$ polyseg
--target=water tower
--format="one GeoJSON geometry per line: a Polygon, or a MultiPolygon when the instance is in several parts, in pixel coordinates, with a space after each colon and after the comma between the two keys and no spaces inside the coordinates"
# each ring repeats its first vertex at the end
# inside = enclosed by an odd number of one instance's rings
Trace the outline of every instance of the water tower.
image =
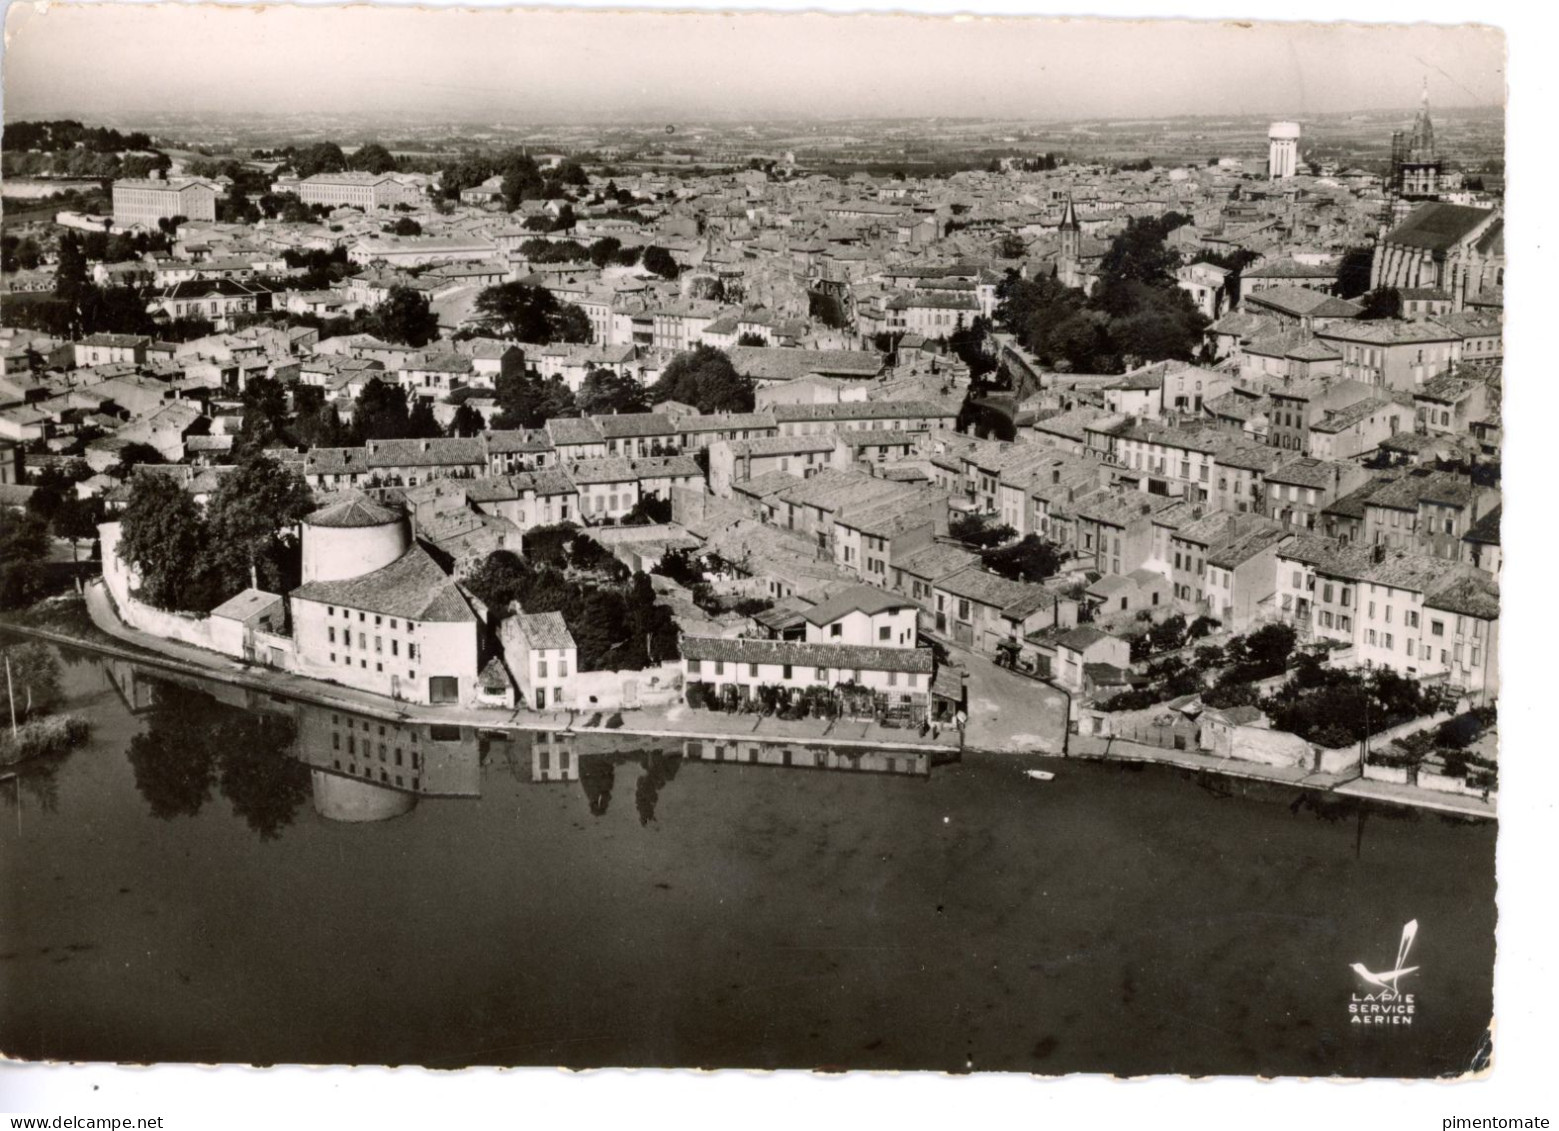
{"type": "Polygon", "coordinates": [[[1301,134],[1300,124],[1293,122],[1276,122],[1269,127],[1269,180],[1279,180],[1292,177],[1297,173],[1298,157],[1298,145],[1301,134]]]}

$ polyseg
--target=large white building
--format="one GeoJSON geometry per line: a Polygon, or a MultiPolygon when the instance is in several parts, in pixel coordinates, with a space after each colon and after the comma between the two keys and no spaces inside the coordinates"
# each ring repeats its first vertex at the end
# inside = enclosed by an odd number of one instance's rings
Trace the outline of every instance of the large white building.
{"type": "Polygon", "coordinates": [[[366,210],[393,206],[401,203],[414,204],[419,193],[389,175],[360,172],[342,172],[314,175],[299,182],[297,188],[299,199],[306,204],[321,204],[329,206],[353,206],[366,210]]]}
{"type": "Polygon", "coordinates": [[[155,178],[116,180],[112,187],[114,223],[119,229],[135,226],[154,229],[161,219],[181,216],[192,221],[215,222],[218,191],[211,183],[195,179],[168,180],[155,178]]]}
{"type": "Polygon", "coordinates": [[[303,522],[303,583],[289,595],[295,649],[293,671],[375,693],[416,703],[467,703],[477,693],[480,664],[477,616],[450,576],[412,539],[406,516],[359,498],[314,511],[303,522]]]}

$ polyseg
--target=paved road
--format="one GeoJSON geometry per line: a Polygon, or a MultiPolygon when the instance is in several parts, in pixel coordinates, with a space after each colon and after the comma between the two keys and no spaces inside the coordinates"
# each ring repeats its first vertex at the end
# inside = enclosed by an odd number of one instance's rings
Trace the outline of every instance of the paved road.
{"type": "Polygon", "coordinates": [[[968,672],[967,691],[969,718],[965,738],[971,748],[1009,753],[1062,753],[1067,704],[1066,694],[1047,684],[1000,667],[987,659],[959,649],[951,649],[952,660],[968,672]]]}

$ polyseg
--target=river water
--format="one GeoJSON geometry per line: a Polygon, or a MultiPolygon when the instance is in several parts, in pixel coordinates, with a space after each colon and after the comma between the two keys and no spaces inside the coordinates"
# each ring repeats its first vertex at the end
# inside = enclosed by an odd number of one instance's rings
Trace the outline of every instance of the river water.
{"type": "Polygon", "coordinates": [[[949,765],[880,752],[478,733],[468,728],[395,727],[370,720],[70,652],[64,672],[71,708],[93,722],[91,743],[0,785],[0,1049],[19,1058],[204,1062],[807,1067],[976,1071],[1419,1076],[1463,1072],[1476,1062],[1492,1012],[1495,826],[1308,796],[1289,788],[1219,783],[1165,768],[1050,761],[1054,782],[1030,782],[1011,760],[969,757],[949,765]],[[1369,989],[1350,968],[1391,969],[1406,921],[1420,924],[1401,989],[1414,997],[1411,1025],[1350,1023],[1349,1001],[1369,989]]]}

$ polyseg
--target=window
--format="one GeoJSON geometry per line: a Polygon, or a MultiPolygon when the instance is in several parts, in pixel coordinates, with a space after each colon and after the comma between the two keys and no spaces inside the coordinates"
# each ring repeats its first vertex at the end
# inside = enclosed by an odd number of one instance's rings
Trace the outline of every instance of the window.
{"type": "Polygon", "coordinates": [[[887,641],[891,640],[891,626],[884,625],[879,627],[878,634],[879,641],[887,641]]]}
{"type": "Polygon", "coordinates": [[[1410,610],[1405,613],[1405,622],[1408,628],[1419,628],[1419,614],[1415,611],[1410,610]]]}
{"type": "Polygon", "coordinates": [[[1391,624],[1393,620],[1393,607],[1388,604],[1385,608],[1384,613],[1384,620],[1386,624],[1391,624]]]}
{"type": "Polygon", "coordinates": [[[393,638],[391,640],[391,652],[392,656],[399,656],[398,645],[399,641],[393,638]]]}
{"type": "Polygon", "coordinates": [[[1388,650],[1392,649],[1394,645],[1393,640],[1393,634],[1389,633],[1383,633],[1382,640],[1382,646],[1388,650]]]}
{"type": "Polygon", "coordinates": [[[793,679],[793,666],[790,664],[785,664],[782,668],[782,678],[788,680],[793,679]]]}
{"type": "Polygon", "coordinates": [[[891,671],[887,675],[887,685],[891,687],[898,684],[898,673],[891,671]]]}
{"type": "Polygon", "coordinates": [[[537,678],[543,679],[547,677],[548,673],[547,661],[544,659],[538,659],[536,663],[537,673],[537,678]]]}
{"type": "Polygon", "coordinates": [[[828,678],[828,669],[826,668],[820,667],[816,669],[816,679],[820,682],[826,682],[828,678]]]}
{"type": "Polygon", "coordinates": [[[416,643],[408,643],[407,656],[408,660],[415,661],[418,657],[418,649],[416,643]]]}
{"type": "Polygon", "coordinates": [[[1375,630],[1372,629],[1367,631],[1367,643],[1372,646],[1377,643],[1376,636],[1377,635],[1375,630]]]}
{"type": "Polygon", "coordinates": [[[836,638],[842,636],[842,625],[836,623],[830,626],[830,636],[836,638]]]}
{"type": "Polygon", "coordinates": [[[336,640],[336,633],[334,627],[330,627],[328,630],[328,642],[333,644],[336,640]]]}
{"type": "Polygon", "coordinates": [[[749,676],[752,678],[757,678],[759,674],[759,666],[755,663],[749,663],[749,676]]]}
{"type": "Polygon", "coordinates": [[[1337,621],[1337,626],[1339,630],[1347,632],[1352,630],[1351,618],[1346,616],[1338,616],[1337,621]]]}
{"type": "Polygon", "coordinates": [[[687,670],[690,675],[696,675],[701,674],[701,661],[697,659],[689,659],[687,662],[687,670]]]}
{"type": "Polygon", "coordinates": [[[1340,604],[1344,607],[1350,606],[1351,602],[1351,591],[1346,587],[1342,587],[1340,594],[1340,604]]]}

